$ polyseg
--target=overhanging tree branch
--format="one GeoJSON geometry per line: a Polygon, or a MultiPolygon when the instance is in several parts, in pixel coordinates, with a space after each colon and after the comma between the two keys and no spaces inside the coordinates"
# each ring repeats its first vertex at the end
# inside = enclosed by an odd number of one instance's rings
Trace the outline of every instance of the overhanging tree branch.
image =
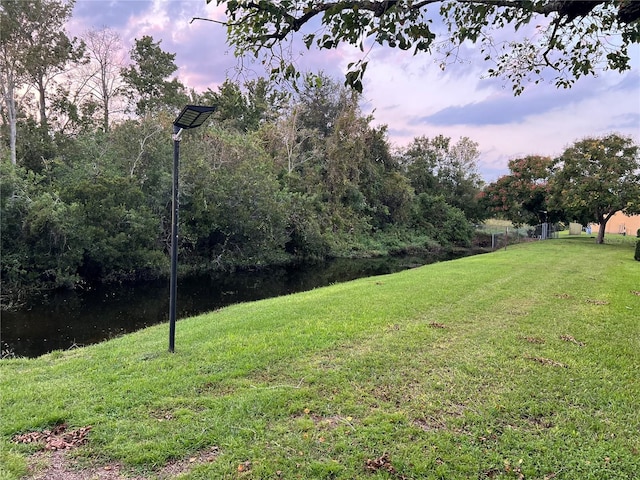
{"type": "MultiPolygon", "coordinates": [[[[291,80],[300,77],[291,61],[278,55],[275,48],[308,25],[317,25],[313,20],[320,20],[322,26],[318,30],[304,34],[302,38],[307,48],[332,49],[343,43],[359,46],[364,51],[363,40],[369,38],[373,43],[403,50],[413,49],[415,53],[431,53],[437,36],[454,49],[468,42],[480,44],[482,53],[498,66],[489,70],[489,75],[506,77],[513,82],[515,94],[522,92],[524,80],[529,81],[530,74],[540,75],[540,67],[554,69],[556,85],[567,87],[582,75],[593,74],[599,69],[625,70],[629,68],[628,45],[640,42],[640,3],[627,0],[450,0],[337,0],[333,1],[301,0],[266,0],[234,1],[216,0],[217,5],[226,5],[227,22],[196,18],[223,24],[227,27],[229,42],[236,47],[236,54],[266,55],[265,65],[275,61],[276,66],[271,72],[275,78],[291,80]],[[537,38],[520,38],[505,46],[503,53],[485,54],[492,45],[491,32],[509,27],[523,37],[521,28],[540,16],[545,17],[535,29],[530,28],[525,32],[537,38]],[[442,22],[448,29],[443,32],[434,27],[442,22]],[[608,38],[616,38],[612,44],[608,38]]],[[[350,64],[346,83],[359,91],[367,62],[362,59],[350,64]]]]}

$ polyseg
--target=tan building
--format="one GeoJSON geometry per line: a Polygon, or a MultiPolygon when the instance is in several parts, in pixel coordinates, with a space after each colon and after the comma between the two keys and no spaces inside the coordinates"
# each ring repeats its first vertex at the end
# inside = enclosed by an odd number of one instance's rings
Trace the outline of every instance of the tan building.
{"type": "MultiPolygon", "coordinates": [[[[626,233],[626,235],[636,236],[637,232],[640,227],[640,215],[636,215],[630,216],[626,215],[621,212],[617,212],[607,221],[606,226],[605,233],[610,234],[621,234],[626,233]]],[[[591,228],[593,233],[599,232],[599,224],[591,224],[591,228]]]]}

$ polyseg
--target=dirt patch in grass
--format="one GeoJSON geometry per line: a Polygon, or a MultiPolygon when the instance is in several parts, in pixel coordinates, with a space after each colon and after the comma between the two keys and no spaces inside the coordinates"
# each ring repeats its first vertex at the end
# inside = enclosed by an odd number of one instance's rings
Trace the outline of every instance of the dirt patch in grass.
{"type": "Polygon", "coordinates": [[[156,419],[159,422],[169,421],[174,419],[174,416],[172,412],[168,410],[158,409],[159,410],[155,410],[151,411],[151,417],[156,419]]]}
{"type": "Polygon", "coordinates": [[[104,465],[81,468],[76,461],[69,456],[68,451],[71,447],[54,450],[37,452],[29,458],[29,468],[28,480],[146,480],[150,478],[164,480],[168,480],[176,477],[191,470],[194,466],[215,461],[219,454],[219,448],[215,446],[201,452],[195,456],[170,462],[160,469],[154,472],[150,477],[142,476],[133,476],[129,473],[124,474],[122,465],[118,463],[111,463],[104,465]]]}
{"type": "Polygon", "coordinates": [[[220,450],[217,446],[213,446],[194,456],[180,460],[171,462],[155,473],[155,477],[161,479],[170,479],[187,472],[197,465],[214,462],[220,454],[220,450]]]}
{"type": "Polygon", "coordinates": [[[82,469],[78,469],[73,462],[64,451],[55,451],[51,453],[47,452],[39,452],[31,456],[29,463],[29,474],[27,478],[31,480],[123,480],[145,480],[144,477],[128,477],[122,476],[120,472],[121,468],[120,464],[112,464],[96,467],[82,469]]]}
{"type": "Polygon", "coordinates": [[[207,395],[219,398],[227,396],[232,395],[237,392],[237,388],[232,385],[227,385],[220,382],[206,382],[196,388],[196,393],[202,395],[207,395]]]}
{"type": "Polygon", "coordinates": [[[310,419],[318,429],[327,430],[333,430],[341,426],[345,426],[355,430],[354,423],[358,422],[352,416],[339,416],[341,415],[324,416],[313,413],[306,407],[303,412],[292,417],[298,419],[310,419]]]}
{"type": "Polygon", "coordinates": [[[527,414],[521,416],[525,421],[534,426],[539,428],[546,429],[552,428],[555,426],[554,423],[549,420],[542,415],[525,415],[527,414]]]}
{"type": "Polygon", "coordinates": [[[548,366],[566,368],[568,368],[568,366],[560,362],[550,359],[541,357],[537,357],[525,356],[526,359],[530,360],[543,365],[548,366]]]}
{"type": "Polygon", "coordinates": [[[332,430],[340,426],[346,426],[355,429],[353,425],[354,420],[351,416],[344,417],[337,415],[328,417],[313,416],[311,417],[316,425],[321,428],[332,430]]]}
{"type": "Polygon", "coordinates": [[[447,429],[447,426],[445,422],[441,420],[434,417],[428,417],[414,420],[413,425],[417,427],[426,432],[437,431],[442,431],[447,429]]]}
{"type": "Polygon", "coordinates": [[[426,415],[415,419],[411,422],[415,426],[426,432],[449,431],[458,434],[467,434],[468,432],[463,428],[452,426],[446,421],[451,420],[453,424],[454,419],[463,417],[467,408],[465,405],[457,403],[449,403],[446,407],[435,412],[431,415],[426,415]]]}

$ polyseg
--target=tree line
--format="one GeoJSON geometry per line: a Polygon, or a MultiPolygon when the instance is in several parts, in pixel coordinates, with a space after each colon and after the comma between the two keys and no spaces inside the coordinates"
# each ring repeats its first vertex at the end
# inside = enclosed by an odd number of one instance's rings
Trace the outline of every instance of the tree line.
{"type": "MultiPolygon", "coordinates": [[[[518,223],[538,221],[541,210],[548,212],[548,220],[564,220],[570,215],[585,219],[595,212],[580,203],[593,192],[586,187],[570,202],[568,193],[586,172],[568,173],[572,159],[597,153],[602,167],[611,172],[606,181],[623,178],[615,166],[624,165],[626,182],[616,209],[640,209],[632,195],[638,183],[638,147],[629,139],[617,136],[587,140],[567,150],[559,162],[531,157],[510,162],[512,174],[486,187],[477,171],[478,144],[468,138],[453,139],[441,135],[417,137],[405,147],[395,149],[388,140],[386,126],[375,126],[359,107],[359,94],[320,73],[304,76],[297,90],[285,91],[262,78],[240,84],[227,79],[218,89],[199,92],[188,89],[176,76],[175,55],[162,50],[161,42],[145,35],[126,53],[116,33],[108,29],[87,32],[82,38],[70,38],[63,32],[73,4],[47,0],[21,2],[1,0],[0,21],[2,116],[0,215],[3,289],[70,288],[85,283],[149,279],[168,275],[171,220],[172,121],[181,107],[190,103],[216,106],[216,113],[204,127],[185,132],[181,148],[180,240],[179,251],[181,273],[248,268],[313,261],[329,257],[404,253],[471,245],[473,225],[492,215],[501,215],[518,223]]],[[[607,212],[592,221],[607,220],[607,212]]]]}
{"type": "Polygon", "coordinates": [[[475,198],[483,182],[475,169],[479,145],[465,137],[455,141],[441,136],[416,139],[411,147],[395,152],[387,140],[386,127],[375,127],[359,107],[359,96],[322,74],[310,75],[298,91],[280,91],[263,78],[240,84],[228,80],[215,91],[195,92],[176,79],[175,55],[162,50],[160,42],[148,36],[138,38],[126,57],[116,33],[108,29],[88,32],[80,39],[67,38],[63,28],[71,13],[70,4],[44,0],[28,5],[24,2],[2,1],[3,97],[2,122],[2,276],[4,285],[71,287],[83,282],[134,280],[166,275],[170,240],[172,143],[169,134],[175,113],[186,103],[214,105],[218,108],[206,126],[185,134],[181,149],[180,264],[183,271],[245,268],[322,259],[329,256],[370,254],[468,244],[473,231],[468,220],[480,218],[475,198]],[[418,162],[429,167],[429,172],[417,167],[418,162]]]}

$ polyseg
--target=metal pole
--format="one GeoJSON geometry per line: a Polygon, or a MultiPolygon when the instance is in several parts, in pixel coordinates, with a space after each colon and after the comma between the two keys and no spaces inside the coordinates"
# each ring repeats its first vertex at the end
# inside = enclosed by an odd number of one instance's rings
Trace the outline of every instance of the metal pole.
{"type": "Polygon", "coordinates": [[[174,126],[174,131],[173,140],[174,144],[173,167],[172,207],[172,223],[171,246],[171,263],[170,286],[170,313],[169,348],[169,352],[173,353],[175,345],[176,309],[177,285],[177,255],[178,233],[178,222],[179,208],[178,197],[179,159],[180,137],[182,129],[174,126]]]}

